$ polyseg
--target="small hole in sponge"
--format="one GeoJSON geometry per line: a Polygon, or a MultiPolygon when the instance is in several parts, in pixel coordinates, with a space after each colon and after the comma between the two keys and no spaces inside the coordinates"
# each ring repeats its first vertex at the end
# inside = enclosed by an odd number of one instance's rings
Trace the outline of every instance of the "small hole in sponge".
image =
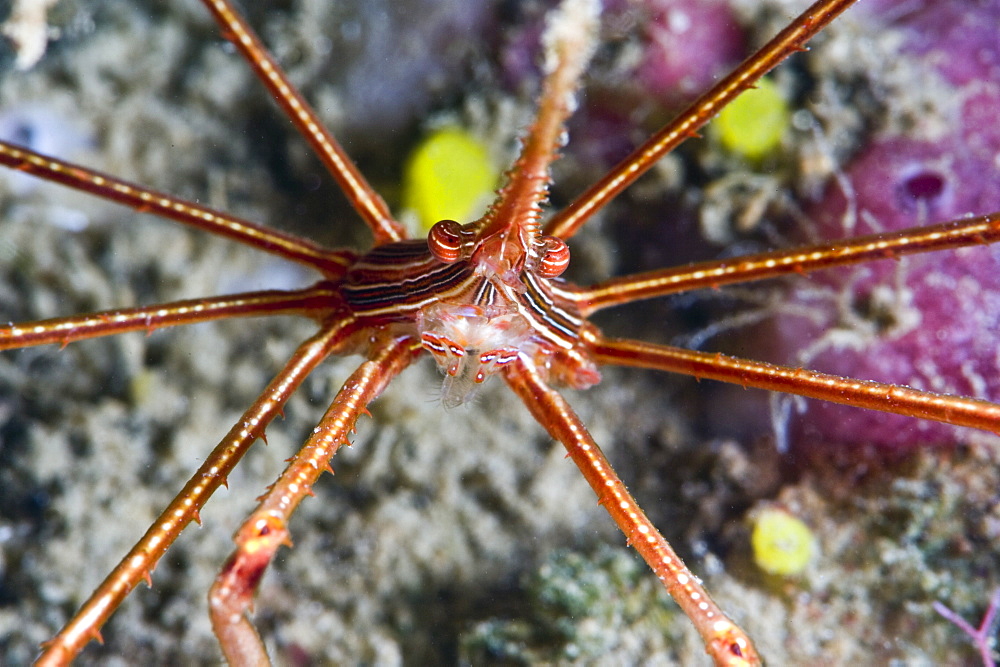
{"type": "Polygon", "coordinates": [[[898,197],[904,208],[908,210],[916,210],[919,206],[933,209],[938,207],[942,204],[948,189],[947,177],[938,171],[931,169],[920,169],[904,178],[898,188],[898,197]]]}

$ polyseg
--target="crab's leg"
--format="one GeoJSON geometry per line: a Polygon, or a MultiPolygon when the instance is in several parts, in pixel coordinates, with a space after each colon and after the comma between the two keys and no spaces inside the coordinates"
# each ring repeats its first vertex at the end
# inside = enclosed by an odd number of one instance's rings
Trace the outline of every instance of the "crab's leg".
{"type": "Polygon", "coordinates": [[[67,345],[71,342],[134,331],[144,331],[148,333],[160,328],[238,317],[285,315],[298,315],[320,319],[340,301],[339,295],[332,283],[322,282],[308,288],[291,291],[259,291],[226,296],[186,300],[140,307],[110,310],[67,317],[13,324],[0,328],[0,350],[51,344],[67,345]]]}
{"type": "Polygon", "coordinates": [[[724,79],[694,102],[674,120],[665,126],[613,168],[602,178],[551,219],[546,227],[546,233],[565,239],[569,238],[595,213],[642,175],[660,159],[690,137],[697,136],[697,130],[709,121],[742,92],[754,86],[757,81],[791,54],[804,49],[804,44],[824,28],[857,0],[819,0],[799,16],[792,23],[724,79]]]}
{"type": "Polygon", "coordinates": [[[594,360],[600,363],[661,370],[802,396],[848,405],[1000,433],[1000,405],[981,400],[922,391],[903,386],[845,378],[799,368],[781,366],[723,355],[623,339],[600,339],[596,335],[590,342],[594,360]]]}
{"type": "Polygon", "coordinates": [[[421,349],[420,341],[411,336],[393,339],[382,338],[374,348],[378,350],[349,377],[311,436],[275,483],[262,498],[259,505],[235,534],[236,549],[223,567],[209,593],[209,604],[213,627],[230,665],[267,665],[268,659],[263,644],[247,615],[252,605],[254,591],[276,551],[283,544],[290,546],[288,521],[301,500],[312,493],[312,487],[324,471],[331,471],[329,460],[342,444],[349,444],[347,438],[358,418],[393,378],[401,372],[421,349]]]}
{"type": "Polygon", "coordinates": [[[100,639],[99,629],[136,585],[143,580],[150,581],[150,574],[161,556],[191,521],[199,521],[199,510],[220,485],[225,483],[228,475],[254,441],[263,435],[265,427],[279,414],[290,396],[319,363],[342,348],[354,330],[353,317],[345,317],[342,321],[327,324],[321,331],[300,346],[288,362],[209,456],[183,489],[163,512],[143,537],[121,561],[63,629],[50,641],[45,644],[37,665],[67,665],[91,639],[100,639]]]}
{"type": "Polygon", "coordinates": [[[660,580],[669,593],[695,625],[705,642],[706,649],[718,665],[753,665],[761,663],[752,644],[742,629],[724,614],[637,504],[581,421],[561,395],[549,387],[540,374],[529,362],[520,359],[506,368],[505,379],[526,405],[538,422],[556,439],[562,442],[607,511],[660,580]]]}
{"type": "Polygon", "coordinates": [[[824,269],[941,250],[989,244],[1000,242],[1000,212],[987,215],[887,233],[877,234],[809,246],[699,263],[687,266],[653,271],[611,279],[580,291],[579,308],[588,315],[598,310],[643,299],[708,287],[712,288],[792,274],[804,274],[824,269]]]}
{"type": "Polygon", "coordinates": [[[356,256],[353,252],[330,250],[294,236],[254,224],[233,216],[190,202],[93,170],[12,144],[0,141],[0,163],[20,171],[110,200],[123,204],[143,213],[150,213],[237,241],[245,245],[309,266],[332,278],[341,277],[356,256]]]}
{"type": "Polygon", "coordinates": [[[306,100],[291,83],[283,70],[246,21],[229,0],[203,0],[204,4],[214,16],[223,33],[242,53],[244,57],[295,126],[310,144],[341,188],[350,202],[372,230],[377,244],[406,239],[404,228],[392,216],[385,202],[371,186],[333,136],[325,127],[306,100]]]}

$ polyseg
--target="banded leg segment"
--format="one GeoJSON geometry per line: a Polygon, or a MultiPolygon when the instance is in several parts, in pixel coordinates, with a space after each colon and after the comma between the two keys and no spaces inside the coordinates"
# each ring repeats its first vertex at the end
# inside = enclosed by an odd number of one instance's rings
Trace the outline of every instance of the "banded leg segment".
{"type": "Polygon", "coordinates": [[[100,640],[99,629],[141,579],[150,582],[150,574],[160,558],[190,522],[199,520],[199,511],[219,486],[225,483],[228,475],[256,439],[262,436],[265,428],[281,410],[291,395],[318,364],[344,346],[353,332],[353,319],[347,317],[345,321],[327,326],[297,349],[294,355],[220,443],[142,538],[122,560],[62,630],[50,641],[45,644],[36,665],[51,666],[68,664],[92,638],[100,640]]]}
{"type": "Polygon", "coordinates": [[[979,429],[1000,434],[1000,404],[958,396],[945,395],[922,391],[903,386],[840,377],[803,369],[752,361],[716,353],[709,353],[622,339],[591,340],[593,358],[598,363],[661,370],[812,398],[873,410],[979,429]]]}
{"type": "Polygon", "coordinates": [[[312,316],[315,320],[337,308],[343,302],[333,283],[324,282],[302,290],[290,291],[262,291],[219,297],[186,300],[142,307],[112,310],[0,327],[0,350],[52,344],[59,344],[64,347],[71,342],[135,331],[151,332],[160,328],[238,317],[285,315],[312,316]]]}
{"type": "Polygon", "coordinates": [[[697,136],[696,132],[742,92],[754,86],[759,79],[793,53],[803,50],[805,44],[857,0],[818,0],[791,24],[710,90],[693,103],[673,121],[668,124],[618,164],[601,179],[551,219],[546,227],[546,233],[567,240],[594,214],[636,180],[664,156],[690,137],[697,136]]]}
{"type": "Polygon", "coordinates": [[[392,216],[384,201],[367,181],[329,131],[325,128],[315,112],[297,89],[292,85],[287,76],[246,21],[237,11],[229,0],[202,0],[213,15],[226,37],[242,52],[243,56],[298,130],[306,139],[340,186],[345,195],[373,232],[377,244],[407,239],[405,229],[392,216]]]}
{"type": "Polygon", "coordinates": [[[668,592],[694,624],[705,642],[707,651],[718,665],[759,665],[760,660],[748,636],[723,613],[637,504],[581,421],[560,394],[549,387],[535,368],[522,359],[506,367],[505,378],[510,387],[517,393],[539,423],[544,426],[552,437],[562,442],[607,511],[663,584],[668,592]]]}
{"type": "Polygon", "coordinates": [[[0,140],[0,163],[17,170],[128,206],[142,213],[150,213],[233,240],[265,252],[314,268],[330,278],[340,278],[356,257],[354,252],[330,250],[300,238],[258,225],[224,213],[190,202],[96,171],[12,144],[0,140]]]}
{"type": "Polygon", "coordinates": [[[581,291],[578,305],[587,316],[602,309],[639,300],[708,287],[716,288],[724,285],[744,283],[792,274],[805,274],[820,270],[910,255],[1000,242],[1000,212],[963,220],[957,220],[924,227],[916,227],[891,233],[876,234],[810,246],[762,253],[694,264],[689,266],[647,272],[608,280],[581,291]]]}
{"type": "Polygon", "coordinates": [[[347,437],[366,408],[422,349],[418,339],[410,337],[392,339],[384,338],[372,347],[377,351],[350,376],[307,441],[235,535],[236,549],[224,565],[208,596],[213,627],[230,665],[269,665],[265,649],[248,616],[256,587],[277,550],[283,544],[290,546],[288,523],[299,502],[307,495],[312,495],[312,487],[324,471],[332,471],[329,461],[342,444],[349,444],[347,437]]]}

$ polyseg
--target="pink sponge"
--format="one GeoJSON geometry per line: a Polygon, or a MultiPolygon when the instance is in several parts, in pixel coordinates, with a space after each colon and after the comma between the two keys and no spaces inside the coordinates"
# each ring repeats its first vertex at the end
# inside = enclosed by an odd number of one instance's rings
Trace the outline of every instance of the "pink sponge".
{"type": "MultiPolygon", "coordinates": [[[[823,273],[796,283],[790,300],[811,316],[783,316],[775,325],[785,362],[845,376],[909,385],[934,391],[1000,400],[1000,248],[995,246],[936,253],[823,273]]],[[[1000,210],[1000,123],[1000,43],[996,38],[996,26],[1000,24],[1000,1],[914,3],[918,10],[901,19],[906,41],[902,50],[922,60],[954,88],[957,112],[951,130],[932,142],[900,137],[879,139],[862,151],[846,169],[849,197],[838,183],[808,212],[821,238],[830,239],[909,227],[1000,210]]],[[[792,416],[794,441],[828,440],[902,447],[931,443],[952,444],[966,438],[953,427],[809,401],[804,413],[792,416]]]]}

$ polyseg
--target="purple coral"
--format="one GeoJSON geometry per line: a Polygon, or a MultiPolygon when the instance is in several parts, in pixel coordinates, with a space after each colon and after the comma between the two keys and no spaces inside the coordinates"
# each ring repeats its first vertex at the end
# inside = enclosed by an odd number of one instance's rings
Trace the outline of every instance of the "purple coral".
{"type": "Polygon", "coordinates": [[[913,0],[903,3],[898,0],[876,0],[860,4],[877,20],[890,20],[906,29],[906,42],[903,46],[902,51],[922,58],[956,87],[1000,78],[1000,51],[997,47],[997,19],[1000,14],[1000,0],[977,0],[973,2],[949,0],[913,0]]]}
{"type": "Polygon", "coordinates": [[[635,73],[640,85],[668,106],[689,102],[698,94],[707,90],[724,71],[737,63],[744,54],[744,34],[730,7],[717,0],[654,0],[645,5],[643,11],[649,12],[644,24],[643,39],[646,44],[635,73]]]}
{"type": "Polygon", "coordinates": [[[995,667],[996,663],[993,659],[993,649],[996,641],[993,635],[997,618],[997,613],[1000,606],[1000,588],[996,588],[993,593],[988,607],[978,627],[975,628],[963,618],[940,602],[936,600],[933,605],[935,611],[954,624],[970,637],[978,651],[984,667],[995,667]]]}
{"type": "MultiPolygon", "coordinates": [[[[969,248],[909,258],[899,263],[888,261],[816,275],[792,288],[792,302],[809,312],[810,317],[784,317],[776,326],[788,362],[840,375],[909,385],[934,391],[1000,400],[1000,354],[995,341],[1000,325],[1000,248],[969,248]]],[[[1000,48],[994,36],[1000,16],[1000,1],[971,4],[949,2],[918,4],[903,20],[904,50],[939,72],[948,94],[958,101],[951,131],[933,141],[899,137],[878,139],[861,152],[845,170],[847,188],[838,183],[809,211],[821,239],[898,229],[1000,210],[1000,184],[994,176],[1000,151],[1000,87],[995,82],[1000,72],[1000,48]]],[[[926,443],[953,443],[960,437],[952,427],[810,401],[805,414],[794,417],[793,432],[809,441],[819,438],[900,447],[926,443]]]]}

